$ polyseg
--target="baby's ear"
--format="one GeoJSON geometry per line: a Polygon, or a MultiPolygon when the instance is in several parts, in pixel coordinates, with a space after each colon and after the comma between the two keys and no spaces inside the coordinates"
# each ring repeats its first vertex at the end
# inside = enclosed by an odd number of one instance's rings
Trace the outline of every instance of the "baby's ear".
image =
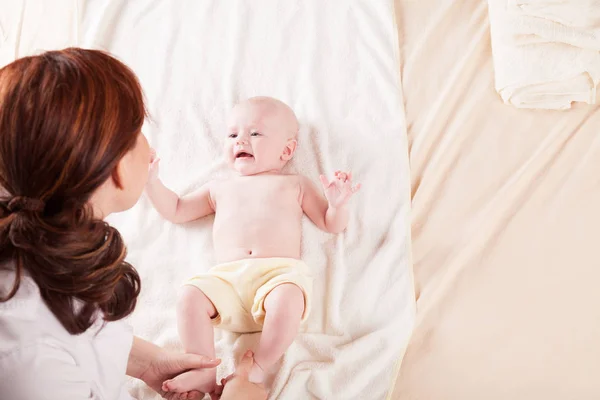
{"type": "Polygon", "coordinates": [[[297,140],[295,139],[289,139],[284,150],[282,155],[281,156],[281,160],[285,161],[289,161],[292,158],[297,146],[297,140]]]}

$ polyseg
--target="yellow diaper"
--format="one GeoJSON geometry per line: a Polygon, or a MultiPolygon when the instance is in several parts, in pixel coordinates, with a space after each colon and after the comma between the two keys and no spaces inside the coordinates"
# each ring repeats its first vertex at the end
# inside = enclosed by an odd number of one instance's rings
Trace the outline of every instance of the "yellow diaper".
{"type": "Polygon", "coordinates": [[[184,285],[191,285],[200,289],[212,302],[217,310],[218,316],[213,319],[213,324],[220,328],[239,333],[257,332],[262,330],[265,315],[264,302],[266,296],[276,287],[281,284],[290,283],[297,285],[304,292],[305,306],[302,322],[307,319],[310,309],[310,302],[312,286],[312,279],[309,268],[303,261],[290,258],[258,258],[239,260],[218,265],[210,269],[207,273],[198,275],[189,279],[184,285]]]}

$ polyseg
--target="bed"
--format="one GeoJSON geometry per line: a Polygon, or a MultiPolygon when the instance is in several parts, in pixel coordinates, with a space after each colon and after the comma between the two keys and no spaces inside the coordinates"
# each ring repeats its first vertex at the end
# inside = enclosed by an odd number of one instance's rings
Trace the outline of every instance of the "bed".
{"type": "MultiPolygon", "coordinates": [[[[184,194],[224,169],[218,155],[224,112],[238,99],[256,94],[270,94],[290,103],[303,123],[300,150],[291,168],[314,178],[342,164],[352,169],[364,187],[355,202],[349,231],[338,238],[322,234],[306,223],[303,256],[318,272],[322,304],[281,363],[280,373],[272,378],[272,398],[291,399],[485,400],[503,399],[594,399],[600,397],[600,384],[594,375],[600,368],[600,292],[595,240],[600,234],[600,181],[595,166],[600,164],[600,108],[592,96],[588,103],[561,104],[562,110],[523,109],[524,104],[501,92],[497,66],[499,47],[492,45],[489,2],[482,0],[412,0],[267,2],[260,8],[243,1],[220,2],[110,1],[57,0],[52,3],[0,0],[0,65],[39,50],[77,45],[106,49],[129,64],[142,79],[152,118],[144,129],[163,160],[162,177],[177,191],[184,194]]],[[[130,261],[139,268],[144,285],[139,307],[130,319],[136,333],[169,348],[179,349],[173,311],[177,283],[190,273],[211,266],[210,219],[181,227],[163,222],[144,198],[134,210],[110,219],[123,232],[130,249],[130,261]]],[[[236,356],[256,342],[256,336],[218,335],[217,348],[224,361],[218,375],[230,373],[236,356]]],[[[130,390],[136,398],[153,398],[146,388],[132,380],[130,390]]]]}
{"type": "Polygon", "coordinates": [[[402,81],[408,130],[412,189],[412,246],[417,305],[417,323],[395,385],[393,400],[459,399],[464,400],[594,399],[600,397],[600,385],[596,373],[600,368],[600,290],[600,264],[596,242],[600,234],[600,108],[596,105],[577,103],[569,110],[520,109],[504,103],[495,89],[495,76],[487,1],[399,0],[395,1],[400,46],[402,81]]]}

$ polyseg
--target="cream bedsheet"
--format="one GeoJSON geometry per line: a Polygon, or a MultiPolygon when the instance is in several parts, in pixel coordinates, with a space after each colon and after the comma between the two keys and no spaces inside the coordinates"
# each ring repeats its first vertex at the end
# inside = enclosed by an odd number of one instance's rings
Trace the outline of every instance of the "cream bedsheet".
{"type": "Polygon", "coordinates": [[[568,111],[520,110],[504,104],[495,91],[487,5],[485,0],[396,0],[396,9],[402,57],[402,83],[406,106],[411,166],[413,218],[412,222],[414,270],[417,295],[417,323],[391,398],[398,400],[588,400],[600,398],[600,289],[600,259],[597,242],[600,235],[600,108],[580,104],[568,111]]]}

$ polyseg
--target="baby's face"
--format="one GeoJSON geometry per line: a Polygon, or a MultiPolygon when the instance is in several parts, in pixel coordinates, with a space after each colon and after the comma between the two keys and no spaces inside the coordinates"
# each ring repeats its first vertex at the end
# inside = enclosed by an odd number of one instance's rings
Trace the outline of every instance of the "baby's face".
{"type": "Polygon", "coordinates": [[[227,136],[224,149],[225,153],[225,158],[230,166],[242,175],[253,175],[268,172],[280,171],[293,154],[296,145],[294,128],[296,129],[288,114],[278,106],[267,102],[254,103],[250,102],[245,102],[238,105],[233,109],[229,120],[227,136]]]}

